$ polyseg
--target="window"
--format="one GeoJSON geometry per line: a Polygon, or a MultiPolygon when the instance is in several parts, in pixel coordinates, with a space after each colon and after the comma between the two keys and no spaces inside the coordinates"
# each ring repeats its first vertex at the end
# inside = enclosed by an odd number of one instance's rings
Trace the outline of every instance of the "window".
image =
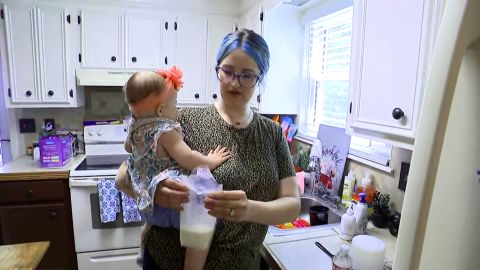
{"type": "Polygon", "coordinates": [[[304,68],[306,80],[306,94],[305,96],[306,106],[303,106],[301,129],[303,133],[310,134],[315,137],[320,123],[340,127],[345,127],[348,99],[350,54],[353,8],[349,7],[338,11],[306,24],[307,45],[305,51],[305,58],[304,68]]]}
{"type": "MultiPolygon", "coordinates": [[[[318,126],[322,124],[345,128],[346,124],[348,105],[350,58],[352,33],[353,6],[348,6],[335,11],[306,23],[305,28],[306,40],[303,71],[305,82],[304,87],[303,104],[300,116],[299,136],[312,140],[317,137],[318,126]]],[[[368,139],[352,136],[349,154],[350,158],[370,164],[373,163],[388,167],[391,153],[391,146],[368,139]]]]}

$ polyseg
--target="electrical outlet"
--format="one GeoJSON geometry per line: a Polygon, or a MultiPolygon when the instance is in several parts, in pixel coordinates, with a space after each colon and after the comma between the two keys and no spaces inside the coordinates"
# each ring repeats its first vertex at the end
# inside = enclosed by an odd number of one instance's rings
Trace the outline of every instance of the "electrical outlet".
{"type": "Polygon", "coordinates": [[[404,162],[402,162],[401,165],[400,176],[398,188],[401,190],[405,191],[407,183],[408,178],[409,170],[410,163],[404,162]]]}

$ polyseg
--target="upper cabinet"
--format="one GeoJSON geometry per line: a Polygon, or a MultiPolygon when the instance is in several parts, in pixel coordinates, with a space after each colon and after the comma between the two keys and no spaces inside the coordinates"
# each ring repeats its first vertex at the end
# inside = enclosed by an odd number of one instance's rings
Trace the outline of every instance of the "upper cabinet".
{"type": "Polygon", "coordinates": [[[391,143],[404,148],[413,148],[416,127],[423,96],[423,90],[428,72],[429,56],[433,47],[435,28],[435,21],[438,17],[434,12],[435,1],[406,0],[406,1],[361,0],[354,2],[354,13],[353,24],[349,98],[350,104],[347,130],[352,134],[373,138],[391,143]]]}
{"type": "Polygon", "coordinates": [[[74,46],[71,41],[72,33],[71,14],[68,9],[44,5],[12,4],[14,3],[2,6],[2,34],[6,37],[5,42],[0,44],[0,52],[2,56],[2,66],[4,66],[4,92],[7,107],[75,107],[84,105],[83,89],[77,90],[75,83],[75,61],[70,57],[74,46]]]}
{"type": "Polygon", "coordinates": [[[206,97],[206,79],[207,75],[206,71],[207,61],[207,22],[206,18],[191,16],[184,16],[178,18],[174,25],[177,31],[176,46],[176,54],[174,62],[184,73],[184,84],[182,89],[178,95],[178,101],[182,103],[191,104],[198,104],[205,103],[206,97]]]}
{"type": "Polygon", "coordinates": [[[124,68],[124,48],[125,34],[123,21],[124,17],[122,11],[115,12],[110,9],[106,10],[92,8],[82,10],[80,15],[81,27],[82,52],[80,60],[83,68],[124,68]]]}
{"type": "Polygon", "coordinates": [[[212,103],[216,101],[220,96],[220,83],[217,77],[215,69],[217,65],[217,53],[219,49],[224,37],[229,33],[233,32],[237,28],[235,19],[226,17],[221,17],[217,18],[210,18],[208,25],[207,64],[206,70],[207,78],[207,83],[206,96],[205,103],[212,103]]]}
{"type": "Polygon", "coordinates": [[[255,93],[250,102],[251,107],[256,108],[260,113],[267,114],[298,114],[298,97],[301,90],[300,77],[300,68],[302,64],[302,47],[304,36],[300,21],[300,10],[295,5],[279,4],[273,7],[267,8],[263,7],[263,1],[258,1],[258,3],[247,10],[247,12],[241,16],[239,28],[245,28],[253,30],[264,37],[269,47],[270,55],[270,68],[266,76],[256,89],[255,93]]]}
{"type": "Polygon", "coordinates": [[[159,16],[146,16],[142,14],[126,14],[125,18],[126,20],[126,68],[131,69],[142,68],[155,69],[162,66],[165,60],[164,52],[162,52],[162,47],[163,34],[167,31],[169,26],[167,21],[165,21],[159,16]]]}

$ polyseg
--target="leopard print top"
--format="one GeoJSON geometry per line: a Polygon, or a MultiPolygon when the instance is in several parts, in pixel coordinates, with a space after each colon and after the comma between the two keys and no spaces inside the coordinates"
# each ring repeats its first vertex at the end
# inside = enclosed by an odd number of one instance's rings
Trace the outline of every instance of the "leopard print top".
{"type": "MultiPolygon", "coordinates": [[[[261,201],[269,201],[275,199],[278,192],[280,180],[287,177],[296,176],[287,143],[282,133],[281,127],[269,119],[255,113],[251,122],[246,128],[238,129],[225,122],[213,105],[203,108],[184,108],[179,111],[178,121],[181,125],[185,135],[185,142],[193,149],[205,154],[219,145],[226,146],[231,153],[231,158],[216,169],[213,173],[218,182],[223,184],[224,190],[244,190],[249,199],[261,201]]],[[[220,270],[225,269],[251,269],[268,229],[267,225],[244,222],[239,223],[222,220],[218,220],[215,232],[204,269],[220,270]]],[[[146,238],[146,246],[155,261],[161,269],[183,269],[183,264],[185,249],[180,247],[178,230],[173,228],[162,228],[153,226],[149,231],[146,238]]]]}

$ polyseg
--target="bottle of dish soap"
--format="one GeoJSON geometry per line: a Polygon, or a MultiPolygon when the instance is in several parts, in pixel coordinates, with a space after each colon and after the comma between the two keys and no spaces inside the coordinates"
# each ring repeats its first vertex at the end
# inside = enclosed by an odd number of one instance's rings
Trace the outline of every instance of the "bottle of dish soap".
{"type": "Polygon", "coordinates": [[[341,244],[340,249],[340,251],[335,254],[332,260],[333,263],[332,270],[352,270],[352,262],[351,258],[348,253],[349,247],[347,244],[341,244]]]}
{"type": "Polygon", "coordinates": [[[342,215],[341,219],[340,232],[341,230],[340,238],[344,240],[349,241],[353,238],[356,232],[356,220],[354,215],[354,211],[350,208],[347,208],[347,209],[346,213],[342,215]]]}
{"type": "Polygon", "coordinates": [[[373,199],[375,194],[375,189],[373,185],[372,184],[372,180],[368,171],[367,171],[364,177],[361,182],[361,184],[356,186],[355,195],[354,193],[353,199],[358,202],[360,201],[360,193],[365,193],[366,195],[365,199],[366,203],[370,205],[370,207],[373,203],[373,199]]]}
{"type": "Polygon", "coordinates": [[[360,202],[356,205],[354,209],[354,213],[356,228],[356,234],[364,234],[366,231],[366,229],[368,221],[367,211],[368,207],[365,200],[366,194],[362,192],[361,194],[360,192],[360,202]]]}
{"type": "Polygon", "coordinates": [[[344,180],[342,196],[342,201],[347,202],[352,200],[353,193],[355,184],[355,178],[352,170],[350,170],[347,176],[345,176],[344,180]]]}

